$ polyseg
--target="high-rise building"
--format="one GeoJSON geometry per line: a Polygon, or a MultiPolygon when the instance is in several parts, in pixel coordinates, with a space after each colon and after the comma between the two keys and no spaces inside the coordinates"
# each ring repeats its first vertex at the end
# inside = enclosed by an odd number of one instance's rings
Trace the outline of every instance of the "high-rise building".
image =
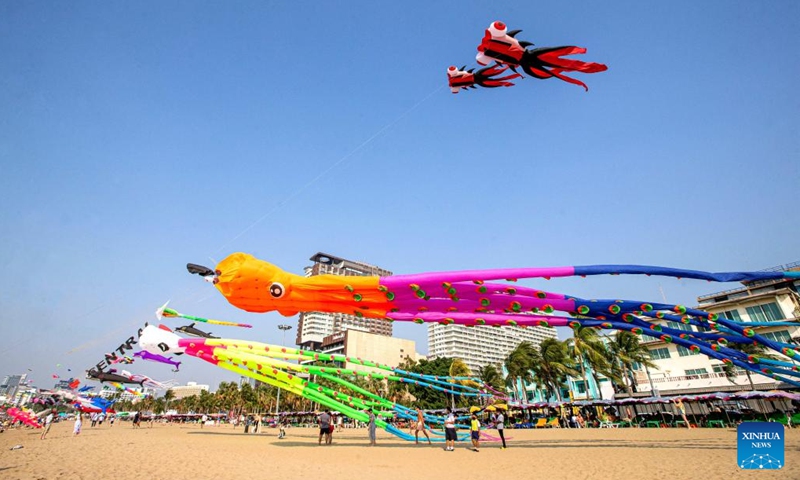
{"type": "MultiPolygon", "coordinates": [[[[635,376],[639,392],[650,394],[652,388],[664,395],[691,394],[749,389],[751,380],[755,389],[781,389],[789,386],[771,378],[754,373],[747,376],[744,369],[738,368],[734,370],[735,376],[729,379],[722,362],[672,343],[667,343],[657,338],[642,336],[642,342],[649,350],[651,359],[658,368],[647,371],[640,365],[636,366],[635,376]]],[[[732,320],[743,322],[763,322],[752,327],[758,335],[780,343],[789,344],[800,340],[800,327],[783,325],[771,326],[769,322],[797,322],[800,318],[800,279],[778,279],[749,282],[743,282],[743,286],[698,297],[699,308],[732,320]]],[[[653,322],[681,330],[695,330],[694,326],[661,320],[653,322]]],[[[800,261],[792,264],[779,266],[768,270],[773,271],[800,270],[800,261]]]]}
{"type": "Polygon", "coordinates": [[[7,398],[12,399],[16,396],[18,389],[26,387],[25,383],[26,383],[27,374],[21,374],[19,375],[10,375],[5,377],[3,381],[0,385],[0,394],[5,394],[7,398]]]}
{"type": "MultiPolygon", "coordinates": [[[[296,342],[302,349],[313,350],[319,350],[324,337],[350,329],[388,336],[392,336],[392,323],[383,319],[368,318],[336,313],[318,312],[300,313],[296,342]]],[[[309,258],[314,264],[305,268],[305,276],[311,276],[327,274],[345,276],[389,276],[393,273],[379,267],[338,257],[320,252],[309,258]]]]}
{"type": "Polygon", "coordinates": [[[556,330],[551,327],[517,327],[507,326],[501,327],[479,326],[469,327],[462,325],[456,325],[428,324],[428,335],[429,358],[433,359],[438,357],[459,358],[468,366],[473,373],[477,373],[478,368],[488,365],[500,366],[511,351],[524,341],[528,341],[535,345],[548,338],[557,338],[556,330]]]}

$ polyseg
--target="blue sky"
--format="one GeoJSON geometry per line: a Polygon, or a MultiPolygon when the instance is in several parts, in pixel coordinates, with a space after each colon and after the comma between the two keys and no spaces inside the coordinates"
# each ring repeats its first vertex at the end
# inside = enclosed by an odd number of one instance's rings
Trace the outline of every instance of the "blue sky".
{"type": "MultiPolygon", "coordinates": [[[[253,323],[254,329],[211,328],[215,334],[280,343],[279,314],[251,315],[233,308],[211,287],[186,273],[187,261],[211,266],[231,252],[246,251],[299,274],[318,250],[371,263],[402,273],[496,267],[637,263],[709,270],[754,270],[799,260],[797,194],[800,175],[797,93],[800,4],[788,1],[570,2],[168,2],[0,2],[0,187],[3,193],[0,226],[0,375],[31,370],[37,384],[48,387],[50,374],[82,371],[101,359],[168,299],[183,313],[253,323]],[[511,88],[450,93],[445,84],[448,65],[473,65],[482,30],[498,18],[539,46],[576,45],[589,48],[583,59],[608,64],[608,72],[581,76],[591,91],[556,80],[523,79],[511,88]]],[[[735,286],[667,279],[611,277],[548,282],[547,289],[588,297],[640,299],[692,303],[698,295],[735,286]]],[[[159,365],[131,366],[158,379],[217,383],[230,375],[191,359],[177,376],[159,365]]],[[[426,327],[395,324],[395,335],[415,339],[426,352],[426,327]]]]}

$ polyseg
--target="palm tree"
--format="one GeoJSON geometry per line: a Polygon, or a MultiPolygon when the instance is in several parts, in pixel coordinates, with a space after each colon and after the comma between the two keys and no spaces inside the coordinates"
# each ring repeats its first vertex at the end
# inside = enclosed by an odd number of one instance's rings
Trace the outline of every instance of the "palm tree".
{"type": "Polygon", "coordinates": [[[163,398],[165,403],[164,407],[164,411],[167,411],[169,408],[169,402],[175,398],[175,394],[173,390],[169,389],[164,393],[163,398]]]}
{"type": "Polygon", "coordinates": [[[506,370],[507,374],[506,380],[520,403],[524,402],[523,401],[524,384],[533,382],[533,376],[531,372],[533,365],[533,360],[536,355],[536,350],[534,346],[531,342],[523,341],[516,348],[509,353],[504,362],[504,366],[506,370]],[[522,392],[518,390],[518,383],[522,381],[522,392]]]}
{"type": "MultiPolygon", "coordinates": [[[[566,340],[569,354],[572,359],[580,364],[581,375],[588,400],[590,393],[586,370],[587,363],[593,372],[599,369],[605,368],[607,361],[604,353],[605,349],[605,345],[601,340],[596,329],[583,327],[579,327],[574,330],[573,337],[566,340]]],[[[599,391],[599,383],[597,385],[599,391]]]]}
{"type": "Polygon", "coordinates": [[[576,377],[580,375],[574,368],[574,362],[568,355],[566,343],[552,338],[548,338],[541,342],[533,358],[533,371],[538,381],[542,383],[549,394],[554,394],[560,403],[562,399],[561,394],[561,389],[566,383],[567,376],[572,376],[576,377]]]}
{"type": "MultiPolygon", "coordinates": [[[[766,353],[766,347],[759,343],[749,342],[751,343],[731,343],[727,346],[732,349],[743,353],[749,356],[771,358],[777,358],[772,355],[766,353]]],[[[737,368],[731,363],[726,363],[724,369],[727,378],[732,384],[737,374],[737,368]]],[[[745,368],[745,373],[752,390],[755,390],[750,371],[745,368]]]]}
{"type": "Polygon", "coordinates": [[[610,343],[609,348],[616,364],[621,370],[621,375],[624,380],[624,386],[629,396],[632,396],[636,383],[632,373],[634,363],[640,364],[646,367],[658,369],[658,366],[651,361],[649,350],[641,344],[638,336],[628,331],[620,330],[615,335],[610,343]]]}
{"type": "MultiPolygon", "coordinates": [[[[471,377],[471,371],[464,361],[458,358],[454,358],[449,368],[449,377],[471,377]]],[[[475,386],[474,383],[468,380],[447,380],[451,383],[456,383],[462,385],[466,385],[475,386]]],[[[451,398],[451,406],[454,411],[455,409],[455,394],[450,394],[451,398]]]]}
{"type": "Polygon", "coordinates": [[[241,404],[241,398],[239,386],[236,382],[232,381],[230,382],[221,382],[217,390],[217,396],[219,396],[221,400],[220,406],[228,411],[234,411],[237,415],[241,412],[237,411],[241,404]]]}
{"type": "Polygon", "coordinates": [[[478,372],[478,376],[484,384],[496,390],[503,390],[504,386],[504,382],[502,376],[495,365],[490,364],[479,368],[478,372]]]}

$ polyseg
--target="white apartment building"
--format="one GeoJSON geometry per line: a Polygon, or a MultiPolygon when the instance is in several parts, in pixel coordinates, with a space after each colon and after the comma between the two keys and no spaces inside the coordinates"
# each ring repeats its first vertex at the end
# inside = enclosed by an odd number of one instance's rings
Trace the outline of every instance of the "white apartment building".
{"type": "MultiPolygon", "coordinates": [[[[732,382],[726,378],[722,362],[691,351],[681,346],[644,336],[641,341],[650,351],[651,358],[659,369],[649,369],[650,381],[644,368],[640,367],[635,373],[639,392],[651,392],[651,385],[662,395],[704,393],[723,391],[750,390],[750,385],[744,370],[737,368],[737,375],[732,382]]],[[[746,283],[741,287],[698,297],[699,308],[729,319],[746,322],[796,321],[800,319],[800,280],[782,279],[746,283]]],[[[800,336],[800,326],[753,326],[756,333],[772,340],[787,343],[800,336]]],[[[756,389],[765,390],[789,387],[771,378],[751,372],[751,378],[756,389]]],[[[655,321],[665,326],[685,330],[695,329],[691,326],[675,322],[655,321]]],[[[800,262],[774,268],[782,271],[800,269],[800,262]]]]}
{"type": "Polygon", "coordinates": [[[452,324],[450,325],[428,324],[428,333],[429,358],[434,359],[439,357],[458,358],[464,361],[473,373],[477,373],[478,368],[491,364],[497,366],[502,365],[508,353],[525,340],[535,345],[548,338],[558,338],[554,327],[517,327],[505,326],[501,327],[481,326],[470,327],[452,324]]]}
{"type": "Polygon", "coordinates": [[[195,382],[187,382],[187,385],[183,386],[175,386],[169,389],[174,392],[174,399],[177,400],[195,395],[200,395],[201,391],[209,391],[209,385],[202,385],[195,382]]]}

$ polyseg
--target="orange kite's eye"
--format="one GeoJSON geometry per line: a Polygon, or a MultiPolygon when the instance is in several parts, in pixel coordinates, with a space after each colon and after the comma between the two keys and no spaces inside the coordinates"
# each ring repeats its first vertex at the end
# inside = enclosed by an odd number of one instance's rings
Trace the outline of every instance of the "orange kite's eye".
{"type": "Polygon", "coordinates": [[[270,285],[269,290],[270,293],[273,298],[280,298],[284,295],[285,291],[285,289],[283,285],[279,283],[275,282],[270,285]]]}

